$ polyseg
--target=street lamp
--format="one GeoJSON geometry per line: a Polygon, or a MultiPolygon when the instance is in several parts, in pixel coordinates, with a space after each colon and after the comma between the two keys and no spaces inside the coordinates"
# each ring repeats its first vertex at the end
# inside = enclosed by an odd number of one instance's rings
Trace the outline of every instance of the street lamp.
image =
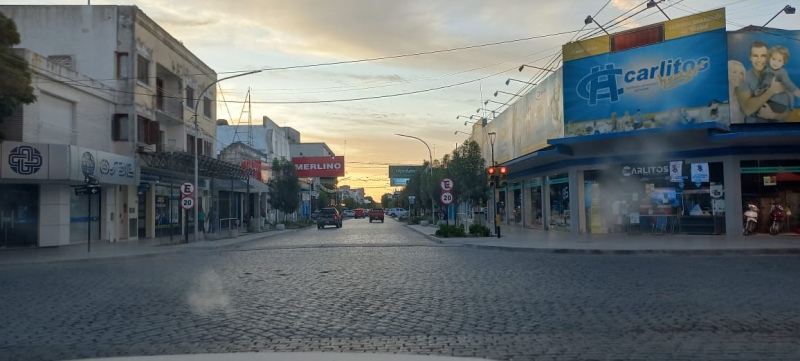
{"type": "Polygon", "coordinates": [[[530,65],[526,64],[522,64],[518,69],[519,73],[520,72],[526,67],[528,67],[541,70],[552,72],[556,71],[553,69],[544,68],[530,65]]]}
{"type": "Polygon", "coordinates": [[[262,72],[261,69],[249,72],[233,75],[216,80],[211,83],[202,90],[195,101],[193,112],[195,132],[194,147],[194,184],[195,188],[194,199],[194,241],[198,242],[198,233],[199,201],[198,197],[199,183],[199,170],[198,143],[200,132],[199,133],[198,114],[198,107],[200,102],[203,98],[204,93],[213,86],[221,81],[262,72]]]}
{"type": "Polygon", "coordinates": [[[647,9],[655,7],[659,9],[659,10],[668,20],[672,20],[666,14],[660,6],[658,6],[658,2],[660,2],[664,0],[659,0],[657,3],[655,0],[651,0],[647,3],[646,7],[649,8],[647,9]]]}
{"type": "Polygon", "coordinates": [[[485,102],[484,100],[484,105],[488,105],[489,101],[490,102],[502,105],[508,106],[510,105],[506,102],[507,103],[503,103],[491,100],[486,100],[485,102]]]}
{"type": "Polygon", "coordinates": [[[596,20],[590,15],[586,17],[584,21],[585,25],[588,25],[592,23],[593,22],[604,32],[608,35],[610,35],[603,26],[596,22],[596,20]]]}
{"type": "Polygon", "coordinates": [[[786,14],[795,14],[797,9],[789,5],[786,5],[786,6],[763,25],[762,27],[765,27],[773,20],[782,12],[786,14]]]}
{"type": "MultiPolygon", "coordinates": [[[[493,206],[492,208],[494,213],[493,215],[495,231],[498,235],[499,239],[499,232],[497,232],[498,227],[497,218],[497,213],[496,190],[496,183],[493,183],[492,190],[492,198],[493,206]]],[[[491,167],[495,166],[494,151],[494,146],[496,139],[497,135],[495,131],[487,133],[488,139],[490,143],[491,149],[491,167]]]]}
{"type": "Polygon", "coordinates": [[[478,108],[476,112],[476,113],[480,113],[482,111],[480,110],[488,111],[492,113],[492,118],[495,118],[496,116],[496,110],[491,110],[484,108],[478,108]]]}
{"type": "Polygon", "coordinates": [[[457,115],[457,118],[455,119],[465,118],[472,119],[476,119],[480,120],[481,118],[479,116],[475,115],[466,116],[462,115],[457,115]]]}
{"type": "Polygon", "coordinates": [[[494,92],[494,97],[497,97],[499,93],[510,95],[514,97],[520,97],[522,96],[517,94],[505,92],[503,91],[499,91],[499,90],[494,92]]]}
{"type": "Polygon", "coordinates": [[[509,85],[511,81],[518,82],[530,85],[536,85],[537,83],[528,82],[520,80],[509,78],[508,78],[505,83],[507,85],[509,85]]]}
{"type": "Polygon", "coordinates": [[[465,132],[461,131],[456,131],[455,130],[454,135],[457,135],[459,133],[466,134],[464,135],[472,136],[472,134],[470,133],[465,132]]]}
{"type": "MultiPolygon", "coordinates": [[[[399,136],[404,137],[415,139],[421,142],[425,145],[429,152],[429,164],[430,168],[431,182],[434,182],[433,175],[433,170],[432,155],[431,150],[429,146],[425,141],[420,138],[413,136],[412,136],[396,133],[395,135],[399,136]]],[[[434,199],[432,191],[430,195],[432,204],[431,216],[433,217],[434,207],[435,202],[434,199]]]]}

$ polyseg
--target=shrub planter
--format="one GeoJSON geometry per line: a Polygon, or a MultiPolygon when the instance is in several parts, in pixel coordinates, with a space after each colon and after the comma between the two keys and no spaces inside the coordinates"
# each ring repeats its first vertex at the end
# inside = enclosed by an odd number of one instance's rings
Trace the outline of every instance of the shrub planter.
{"type": "Polygon", "coordinates": [[[286,229],[285,224],[284,224],[280,223],[282,224],[277,224],[275,227],[276,230],[284,230],[286,229]]]}
{"type": "Polygon", "coordinates": [[[422,220],[420,223],[421,226],[428,226],[429,224],[430,223],[426,220],[422,220]]]}

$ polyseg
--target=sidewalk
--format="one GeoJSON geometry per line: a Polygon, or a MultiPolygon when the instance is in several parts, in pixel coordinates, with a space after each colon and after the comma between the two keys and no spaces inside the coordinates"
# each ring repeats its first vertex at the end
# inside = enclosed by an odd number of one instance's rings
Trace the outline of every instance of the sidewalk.
{"type": "Polygon", "coordinates": [[[161,240],[151,239],[136,241],[125,241],[112,243],[99,241],[91,243],[91,252],[87,252],[87,243],[75,244],[66,246],[22,249],[10,249],[0,251],[0,266],[20,264],[61,262],[73,262],[141,257],[148,257],[197,250],[212,250],[295,231],[293,228],[288,230],[274,230],[262,232],[242,234],[233,238],[222,238],[214,240],[203,240],[186,244],[161,245],[161,240]]]}
{"type": "Polygon", "coordinates": [[[787,235],[775,236],[765,235],[741,236],[727,236],[723,235],[713,236],[673,234],[660,235],[656,234],[573,234],[568,232],[536,230],[504,225],[501,229],[501,238],[486,237],[442,238],[434,236],[437,226],[407,225],[412,229],[427,236],[432,241],[446,245],[456,245],[475,248],[559,253],[612,254],[656,254],[660,253],[675,254],[800,254],[800,236],[787,235]]]}

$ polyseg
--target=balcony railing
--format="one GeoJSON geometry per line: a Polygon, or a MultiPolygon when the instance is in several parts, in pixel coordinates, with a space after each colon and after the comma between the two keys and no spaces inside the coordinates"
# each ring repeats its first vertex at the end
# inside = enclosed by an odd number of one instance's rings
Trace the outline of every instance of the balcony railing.
{"type": "Polygon", "coordinates": [[[158,95],[156,97],[156,101],[157,109],[171,116],[181,120],[183,119],[183,104],[181,100],[177,98],[168,96],[158,95]]]}

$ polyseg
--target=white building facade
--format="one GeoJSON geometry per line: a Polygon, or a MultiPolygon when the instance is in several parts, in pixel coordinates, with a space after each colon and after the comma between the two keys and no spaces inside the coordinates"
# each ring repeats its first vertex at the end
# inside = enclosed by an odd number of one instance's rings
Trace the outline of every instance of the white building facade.
{"type": "MultiPolygon", "coordinates": [[[[216,93],[213,85],[217,80],[216,73],[161,27],[135,6],[42,6],[0,6],[1,11],[15,22],[21,38],[19,46],[61,65],[65,69],[95,80],[89,86],[82,82],[73,91],[103,93],[102,106],[72,99],[60,90],[48,91],[39,86],[41,119],[39,129],[28,127],[22,141],[47,141],[41,144],[60,144],[79,146],[116,154],[135,164],[134,180],[119,184],[101,182],[103,204],[110,209],[97,216],[88,216],[91,223],[96,217],[100,224],[99,239],[111,241],[158,237],[185,233],[184,223],[192,221],[178,205],[178,188],[181,183],[193,180],[193,169],[188,161],[172,166],[150,160],[168,157],[171,152],[180,153],[184,160],[189,159],[196,149],[201,156],[213,158],[216,132],[216,93]],[[72,111],[75,126],[69,128],[60,119],[72,111]],[[92,127],[81,129],[80,124],[91,120],[92,127]],[[196,109],[199,134],[195,133],[194,118],[196,109]]],[[[196,186],[201,207],[210,207],[210,179],[202,177],[196,186]]],[[[55,77],[47,87],[63,86],[68,79],[55,77]]],[[[50,193],[42,193],[42,202],[49,202],[50,193]]],[[[43,222],[51,213],[40,210],[43,222]]],[[[38,245],[53,245],[50,240],[38,245]]],[[[64,204],[64,199],[52,202],[64,204]]],[[[61,238],[56,244],[65,244],[61,238]]]]}

